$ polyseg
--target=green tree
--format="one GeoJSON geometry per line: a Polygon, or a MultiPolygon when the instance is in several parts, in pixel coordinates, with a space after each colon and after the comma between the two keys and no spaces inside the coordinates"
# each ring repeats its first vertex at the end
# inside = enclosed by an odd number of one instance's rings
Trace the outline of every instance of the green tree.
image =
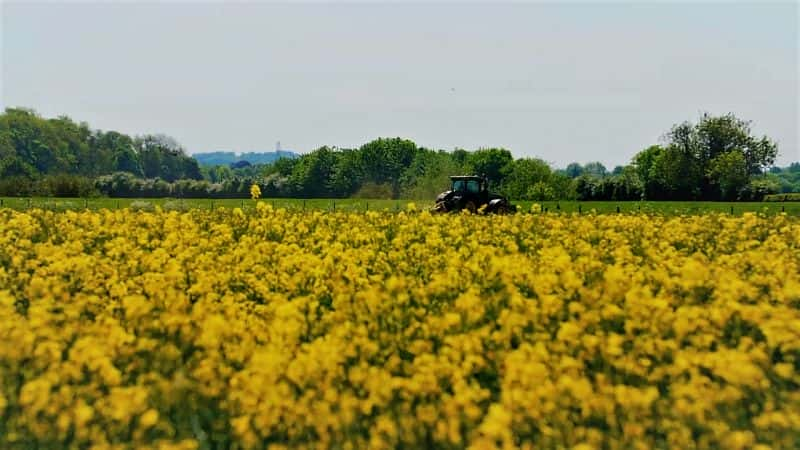
{"type": "Polygon", "coordinates": [[[419,199],[432,199],[450,185],[449,176],[460,174],[465,170],[458,161],[460,158],[452,153],[441,151],[436,151],[420,148],[411,164],[405,171],[402,178],[402,194],[404,198],[419,199]]]}
{"type": "Polygon", "coordinates": [[[467,155],[466,162],[466,168],[473,173],[479,175],[485,175],[488,179],[490,186],[496,187],[502,185],[509,167],[513,161],[513,157],[509,150],[499,148],[490,148],[486,149],[480,149],[467,155]]]}
{"type": "Polygon", "coordinates": [[[665,150],[659,145],[653,145],[636,154],[633,159],[632,165],[642,186],[645,198],[652,199],[658,199],[662,198],[665,188],[661,182],[662,178],[657,171],[656,164],[665,150]]]}
{"type": "Polygon", "coordinates": [[[188,156],[182,146],[171,137],[163,135],[147,135],[135,140],[135,145],[140,161],[143,173],[146,178],[160,178],[170,182],[181,178],[198,179],[203,178],[196,160],[188,156]]]}
{"type": "Polygon", "coordinates": [[[361,159],[356,150],[345,149],[340,151],[331,175],[330,186],[331,191],[338,197],[348,197],[355,193],[363,183],[365,177],[361,159]]]}
{"type": "Polygon", "coordinates": [[[749,180],[748,171],[748,163],[743,153],[737,149],[721,153],[719,153],[710,163],[709,175],[718,187],[720,194],[720,198],[724,200],[737,200],[739,192],[747,185],[749,180]]]}
{"type": "Polygon", "coordinates": [[[576,198],[576,189],[574,179],[561,172],[554,171],[550,178],[549,183],[553,191],[553,194],[556,199],[573,200],[576,198]]]}
{"type": "Polygon", "coordinates": [[[547,201],[556,199],[555,193],[552,187],[548,183],[541,181],[537,181],[528,187],[527,191],[525,195],[525,199],[537,201],[547,201]]]}
{"type": "Polygon", "coordinates": [[[56,127],[37,115],[34,111],[20,108],[10,108],[5,110],[0,127],[6,129],[12,144],[20,161],[14,166],[24,170],[25,166],[30,166],[37,174],[58,173],[64,173],[69,171],[71,166],[69,156],[66,152],[66,145],[59,141],[56,127]]]}
{"type": "Polygon", "coordinates": [[[398,138],[380,138],[363,145],[359,150],[360,160],[360,167],[364,170],[365,181],[371,181],[377,185],[386,184],[390,185],[394,197],[398,197],[400,190],[400,180],[403,172],[412,162],[417,150],[416,144],[410,140],[398,138]]]}
{"type": "Polygon", "coordinates": [[[663,200],[694,200],[700,198],[700,177],[696,175],[696,169],[691,154],[686,153],[679,145],[669,145],[663,149],[653,161],[652,171],[654,178],[662,190],[656,199],[663,200]]]}
{"type": "Polygon", "coordinates": [[[709,169],[713,161],[722,154],[736,151],[740,151],[745,161],[748,176],[761,174],[765,169],[773,164],[777,154],[777,145],[771,140],[765,136],[758,138],[752,135],[751,122],[740,119],[732,114],[728,114],[720,116],[712,116],[708,114],[704,114],[696,127],[698,145],[698,159],[703,169],[709,169]]]}
{"type": "Polygon", "coordinates": [[[552,171],[548,164],[539,159],[527,158],[523,158],[512,161],[506,170],[507,174],[501,189],[508,196],[515,199],[522,199],[543,200],[546,192],[548,197],[554,195],[553,189],[549,186],[549,182],[552,175],[552,171]],[[536,190],[530,190],[537,185],[539,186],[536,190]],[[541,186],[547,186],[548,189],[543,189],[541,186]]]}
{"type": "Polygon", "coordinates": [[[336,163],[337,156],[331,148],[324,146],[306,155],[303,155],[295,165],[290,179],[298,194],[304,197],[329,197],[333,194],[330,188],[332,177],[336,163]]]}
{"type": "Polygon", "coordinates": [[[91,141],[92,147],[95,151],[106,152],[110,153],[112,161],[111,162],[112,167],[109,171],[115,171],[128,172],[136,176],[143,176],[141,164],[132,138],[124,134],[114,131],[103,132],[99,131],[94,134],[91,141]]]}
{"type": "MultiPolygon", "coordinates": [[[[745,171],[748,178],[762,173],[765,168],[773,164],[777,153],[777,145],[767,137],[756,138],[752,134],[749,121],[744,121],[731,114],[716,116],[704,114],[696,125],[686,121],[676,125],[665,136],[667,151],[660,156],[661,160],[660,169],[673,171],[668,173],[659,172],[657,176],[663,180],[671,198],[680,199],[702,199],[711,200],[731,196],[730,192],[723,193],[719,186],[729,183],[730,179],[723,181],[718,179],[724,171],[717,167],[715,161],[722,156],[737,151],[744,159],[745,171]]],[[[729,163],[738,156],[724,159],[729,163]]]]}
{"type": "Polygon", "coordinates": [[[583,174],[597,178],[602,178],[608,175],[608,172],[606,168],[602,163],[598,162],[591,162],[584,165],[582,169],[582,174],[583,174]]]}
{"type": "Polygon", "coordinates": [[[567,176],[571,178],[576,178],[583,174],[583,167],[578,162],[575,162],[568,164],[565,170],[567,176]]]}

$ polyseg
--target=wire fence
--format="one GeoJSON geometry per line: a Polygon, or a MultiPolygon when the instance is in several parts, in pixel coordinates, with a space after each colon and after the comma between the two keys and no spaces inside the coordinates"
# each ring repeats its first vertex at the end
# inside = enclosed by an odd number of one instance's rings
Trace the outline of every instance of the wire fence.
{"type": "MultiPolygon", "coordinates": [[[[258,203],[266,204],[275,209],[281,208],[296,211],[356,212],[378,211],[391,212],[428,210],[434,205],[432,201],[369,199],[261,199],[256,201],[248,199],[172,199],[168,198],[154,199],[104,198],[6,198],[0,198],[0,208],[7,208],[16,210],[41,209],[53,211],[63,211],[131,209],[145,211],[154,211],[156,207],[169,211],[184,211],[199,209],[240,208],[244,210],[254,209],[258,203]]],[[[743,202],[739,203],[723,202],[654,202],[640,201],[612,202],[547,201],[543,202],[523,201],[515,202],[518,213],[546,214],[638,214],[653,214],[688,215],[712,213],[742,214],[746,212],[769,214],[779,214],[800,215],[800,202],[743,202]]]]}

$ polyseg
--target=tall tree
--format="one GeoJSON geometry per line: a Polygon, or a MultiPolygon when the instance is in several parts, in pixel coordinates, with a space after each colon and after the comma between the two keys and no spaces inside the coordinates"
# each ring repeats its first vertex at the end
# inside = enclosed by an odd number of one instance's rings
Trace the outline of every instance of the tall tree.
{"type": "MultiPolygon", "coordinates": [[[[721,182],[719,178],[724,171],[720,171],[713,161],[732,152],[739,152],[744,159],[745,168],[748,177],[761,174],[765,168],[772,165],[777,155],[777,145],[767,137],[757,138],[752,135],[749,121],[742,120],[731,114],[716,116],[704,113],[697,124],[686,122],[676,125],[666,134],[665,139],[670,155],[666,155],[676,166],[666,165],[678,171],[681,178],[680,186],[674,194],[680,198],[716,199],[722,195],[719,188],[721,182]]],[[[733,161],[726,157],[725,161],[733,161]]]]}
{"type": "MultiPolygon", "coordinates": [[[[525,158],[515,160],[509,165],[502,189],[505,194],[512,198],[519,199],[545,200],[547,196],[547,190],[542,187],[548,185],[552,175],[552,171],[547,163],[540,159],[525,158]],[[532,189],[537,185],[538,189],[532,189]]],[[[552,192],[550,196],[555,195],[552,192]]]]}
{"type": "Polygon", "coordinates": [[[296,187],[298,193],[304,197],[329,197],[333,194],[330,188],[332,177],[336,163],[337,155],[331,148],[324,146],[315,150],[308,155],[304,155],[294,167],[291,179],[292,184],[296,187]]]}
{"type": "Polygon", "coordinates": [[[748,172],[748,165],[744,155],[739,149],[720,153],[710,163],[709,175],[714,179],[719,189],[719,193],[722,200],[737,200],[739,193],[747,184],[749,179],[748,172]]]}
{"type": "Polygon", "coordinates": [[[409,166],[413,160],[417,150],[416,144],[410,140],[398,138],[379,138],[361,146],[359,150],[360,158],[360,165],[363,169],[366,180],[370,181],[376,184],[388,184],[395,197],[400,193],[400,180],[403,170],[409,166]]]}
{"type": "Polygon", "coordinates": [[[565,170],[567,176],[571,178],[576,178],[583,174],[583,168],[580,163],[574,162],[568,164],[565,170]]]}
{"type": "Polygon", "coordinates": [[[500,186],[503,182],[508,169],[513,161],[513,157],[509,150],[501,148],[490,148],[486,149],[480,149],[467,155],[466,162],[467,169],[477,175],[485,175],[488,179],[491,186],[500,186]]]}
{"type": "Polygon", "coordinates": [[[464,169],[454,154],[442,151],[436,151],[420,148],[411,164],[405,171],[401,182],[402,186],[402,194],[404,198],[421,199],[431,199],[448,187],[450,183],[449,176],[463,173],[464,169]]]}
{"type": "Polygon", "coordinates": [[[602,178],[608,175],[608,172],[606,168],[602,163],[597,161],[593,162],[590,162],[582,166],[582,174],[591,176],[597,178],[602,178]]]}
{"type": "Polygon", "coordinates": [[[641,151],[634,156],[632,164],[642,185],[645,197],[649,199],[660,199],[663,195],[664,187],[662,183],[663,177],[658,173],[656,163],[664,152],[664,149],[658,145],[653,145],[641,151]]]}

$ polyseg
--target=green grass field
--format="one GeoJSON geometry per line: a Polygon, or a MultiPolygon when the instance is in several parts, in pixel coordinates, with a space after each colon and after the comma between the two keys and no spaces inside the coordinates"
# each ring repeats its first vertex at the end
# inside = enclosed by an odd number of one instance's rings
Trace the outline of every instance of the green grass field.
{"type": "MultiPolygon", "coordinates": [[[[654,213],[674,215],[683,214],[699,214],[717,212],[739,214],[746,212],[761,212],[769,214],[784,212],[791,215],[800,215],[800,202],[744,202],[738,203],[716,202],[694,202],[610,201],[591,202],[559,201],[534,202],[530,201],[514,202],[521,212],[531,212],[533,204],[538,204],[540,210],[552,213],[571,213],[575,212],[588,213],[616,213],[618,208],[620,213],[654,213]]],[[[30,208],[39,208],[55,210],[106,209],[129,208],[133,202],[145,202],[150,205],[170,209],[254,207],[255,202],[249,199],[182,199],[160,198],[156,199],[100,198],[18,198],[0,197],[0,207],[22,210],[30,208]]],[[[414,203],[419,210],[432,206],[432,201],[403,200],[327,199],[281,199],[259,199],[260,202],[272,204],[275,208],[350,211],[383,210],[393,211],[406,209],[407,203],[414,203]]]]}

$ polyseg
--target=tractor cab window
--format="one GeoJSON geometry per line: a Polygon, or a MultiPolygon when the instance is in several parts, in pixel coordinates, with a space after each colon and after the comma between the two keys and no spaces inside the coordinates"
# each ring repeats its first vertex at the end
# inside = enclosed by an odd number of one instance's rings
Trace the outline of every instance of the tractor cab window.
{"type": "Polygon", "coordinates": [[[455,180],[453,181],[452,190],[455,191],[464,191],[465,189],[465,183],[467,183],[463,180],[455,180]]]}
{"type": "Polygon", "coordinates": [[[466,187],[468,192],[476,194],[480,193],[480,185],[479,181],[475,180],[468,180],[467,183],[466,187]]]}

